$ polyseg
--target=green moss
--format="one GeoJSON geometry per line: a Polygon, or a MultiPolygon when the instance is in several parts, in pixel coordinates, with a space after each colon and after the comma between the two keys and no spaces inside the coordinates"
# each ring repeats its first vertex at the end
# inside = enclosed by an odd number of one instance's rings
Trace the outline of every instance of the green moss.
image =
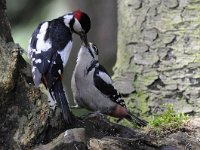
{"type": "Polygon", "coordinates": [[[128,108],[131,111],[129,112],[136,113],[140,113],[142,115],[147,112],[147,107],[148,109],[147,103],[147,99],[148,101],[149,95],[146,93],[141,91],[137,91],[137,93],[130,94],[128,98],[125,99],[126,104],[128,108]]]}
{"type": "Polygon", "coordinates": [[[193,10],[200,10],[200,9],[199,5],[194,2],[200,2],[197,0],[192,0],[191,4],[186,7],[186,9],[193,10]]]}
{"type": "MultiPolygon", "coordinates": [[[[123,72],[127,71],[127,67],[129,66],[128,63],[127,59],[128,61],[130,59],[130,55],[126,54],[123,54],[123,59],[118,57],[117,60],[117,61],[114,67],[113,68],[114,72],[115,72],[112,78],[116,78],[116,77],[121,75],[123,72]]],[[[117,54],[120,55],[122,54],[117,54]]]]}
{"type": "Polygon", "coordinates": [[[75,116],[80,117],[86,115],[90,113],[91,112],[86,109],[82,108],[77,108],[79,109],[75,108],[77,109],[72,109],[72,112],[75,116]]]}
{"type": "Polygon", "coordinates": [[[118,122],[118,119],[113,117],[108,116],[108,120],[113,123],[116,123],[121,125],[124,126],[131,128],[137,128],[137,126],[135,122],[133,121],[129,121],[125,119],[123,119],[118,122]]]}
{"type": "Polygon", "coordinates": [[[125,100],[127,107],[131,109],[131,108],[135,108],[136,106],[136,105],[133,101],[135,98],[135,94],[130,94],[128,98],[125,98],[125,100]]]}
{"type": "Polygon", "coordinates": [[[200,62],[200,54],[199,53],[195,53],[193,54],[195,59],[193,60],[194,64],[196,62],[200,62]]]}
{"type": "Polygon", "coordinates": [[[136,107],[139,109],[140,109],[142,114],[146,113],[147,111],[147,106],[148,108],[147,104],[147,100],[149,96],[148,95],[148,94],[141,91],[138,91],[135,98],[138,102],[140,104],[136,107]]]}
{"type": "Polygon", "coordinates": [[[171,104],[167,104],[166,106],[167,108],[165,112],[163,114],[159,115],[154,115],[150,122],[150,126],[156,134],[164,133],[165,131],[170,132],[170,131],[178,129],[184,122],[185,120],[186,122],[189,118],[188,116],[182,113],[176,113],[173,108],[173,105],[171,104]]]}

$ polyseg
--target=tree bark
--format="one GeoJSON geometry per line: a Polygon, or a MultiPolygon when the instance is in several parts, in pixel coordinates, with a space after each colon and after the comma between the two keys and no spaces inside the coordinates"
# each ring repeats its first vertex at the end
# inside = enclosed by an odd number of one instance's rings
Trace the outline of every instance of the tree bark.
{"type": "Polygon", "coordinates": [[[117,61],[114,70],[115,72],[114,79],[118,88],[126,98],[129,107],[136,112],[144,115],[149,115],[155,112],[163,111],[162,104],[169,103],[173,103],[175,110],[198,115],[200,106],[200,97],[199,93],[200,87],[200,78],[199,74],[200,58],[199,52],[200,48],[200,16],[198,12],[200,11],[200,1],[198,0],[146,0],[118,0],[118,48],[117,61]]]}

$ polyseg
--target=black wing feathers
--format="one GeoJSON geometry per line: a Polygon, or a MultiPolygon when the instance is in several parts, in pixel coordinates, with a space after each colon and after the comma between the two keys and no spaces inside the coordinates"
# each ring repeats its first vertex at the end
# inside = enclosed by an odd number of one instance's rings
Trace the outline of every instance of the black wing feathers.
{"type": "Polygon", "coordinates": [[[97,67],[95,67],[94,78],[94,83],[97,89],[105,95],[109,97],[112,101],[124,107],[126,107],[124,101],[121,97],[120,93],[115,89],[113,85],[104,81],[102,77],[101,77],[99,73],[101,72],[105,73],[110,77],[108,73],[104,67],[100,65],[97,67]]]}
{"type": "Polygon", "coordinates": [[[36,63],[36,61],[33,61],[33,65],[37,67],[40,73],[43,74],[47,72],[49,68],[50,63],[52,60],[52,55],[53,55],[51,50],[48,50],[48,51],[36,54],[37,53],[33,53],[33,58],[35,58],[35,60],[41,59],[42,60],[41,63],[36,63]]]}
{"type": "Polygon", "coordinates": [[[56,62],[49,64],[52,66],[50,66],[48,71],[45,75],[47,82],[48,85],[46,86],[49,88],[51,88],[60,76],[63,71],[63,66],[60,64],[62,64],[61,57],[62,56],[59,55],[55,56],[55,60],[54,61],[56,62]],[[59,72],[60,69],[60,74],[59,72]]]}
{"type": "Polygon", "coordinates": [[[105,68],[101,65],[99,63],[98,70],[105,73],[111,78],[109,74],[105,68]]]}
{"type": "Polygon", "coordinates": [[[72,41],[72,32],[71,34],[70,29],[65,26],[64,22],[60,19],[56,19],[49,22],[49,27],[47,31],[47,35],[46,33],[44,41],[45,39],[46,41],[49,37],[51,39],[52,45],[52,49],[55,51],[59,51],[63,50],[66,45],[69,41],[72,41]]]}

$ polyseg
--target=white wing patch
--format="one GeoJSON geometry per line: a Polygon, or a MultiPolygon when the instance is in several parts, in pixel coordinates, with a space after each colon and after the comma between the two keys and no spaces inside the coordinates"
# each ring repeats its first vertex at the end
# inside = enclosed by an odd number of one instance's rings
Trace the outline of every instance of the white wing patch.
{"type": "Polygon", "coordinates": [[[49,39],[45,41],[44,40],[45,34],[47,33],[46,31],[48,27],[48,22],[46,22],[42,24],[39,32],[37,35],[38,40],[37,41],[36,47],[37,51],[36,50],[37,54],[41,53],[41,51],[45,51],[50,50],[48,49],[52,47],[50,46],[52,46],[50,41],[49,39]]]}
{"type": "Polygon", "coordinates": [[[112,84],[112,81],[108,74],[104,73],[106,72],[99,71],[99,75],[98,76],[108,84],[112,84]]]}
{"type": "Polygon", "coordinates": [[[72,48],[72,43],[70,40],[68,43],[62,51],[58,51],[58,54],[60,54],[63,64],[63,66],[67,66],[66,65],[68,61],[69,56],[72,48]]]}
{"type": "Polygon", "coordinates": [[[35,61],[36,65],[37,63],[41,63],[43,61],[40,59],[36,59],[35,61]]]}

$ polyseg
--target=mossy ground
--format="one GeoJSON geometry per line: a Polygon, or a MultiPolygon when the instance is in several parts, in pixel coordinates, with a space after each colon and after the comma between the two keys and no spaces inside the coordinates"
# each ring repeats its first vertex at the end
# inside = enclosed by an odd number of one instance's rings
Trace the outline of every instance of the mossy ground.
{"type": "MultiPolygon", "coordinates": [[[[189,121],[189,117],[183,113],[179,112],[177,112],[173,109],[173,105],[171,104],[166,104],[166,110],[161,114],[155,114],[151,116],[146,120],[150,122],[149,123],[148,126],[144,128],[145,131],[149,133],[152,133],[156,135],[164,135],[171,132],[176,131],[181,128],[184,124],[184,123],[189,121]]],[[[137,126],[133,120],[132,122],[125,120],[127,119],[124,119],[119,122],[118,123],[125,126],[132,128],[136,128],[137,126]]],[[[109,117],[109,120],[116,123],[117,119],[112,117],[109,117]]]]}
{"type": "Polygon", "coordinates": [[[149,132],[154,133],[157,135],[163,135],[169,133],[170,133],[177,130],[181,128],[183,124],[189,120],[189,117],[186,115],[180,112],[176,112],[173,108],[173,105],[171,104],[166,104],[166,109],[163,114],[158,115],[156,114],[152,116],[149,122],[147,129],[149,132]]]}

